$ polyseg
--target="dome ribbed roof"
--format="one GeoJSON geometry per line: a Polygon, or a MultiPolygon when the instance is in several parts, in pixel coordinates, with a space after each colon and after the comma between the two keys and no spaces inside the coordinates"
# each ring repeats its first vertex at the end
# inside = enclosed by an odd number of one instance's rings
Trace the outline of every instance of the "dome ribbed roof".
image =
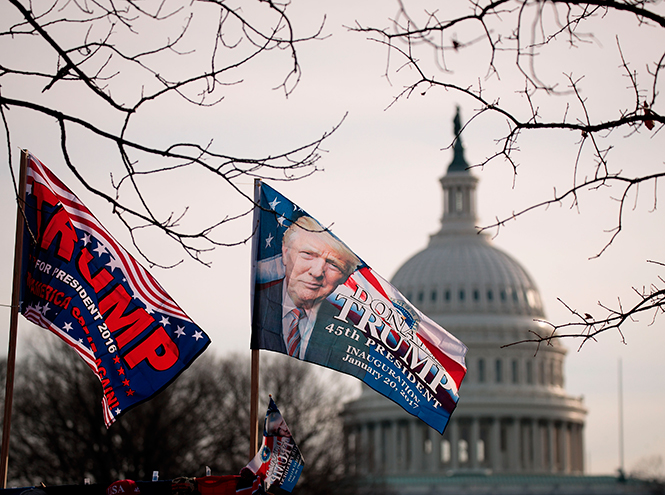
{"type": "Polygon", "coordinates": [[[486,236],[474,234],[458,235],[440,235],[432,236],[429,246],[406,261],[393,276],[392,283],[422,310],[451,313],[476,312],[480,311],[501,314],[525,314],[535,316],[544,316],[537,288],[526,270],[509,255],[491,245],[486,236]]]}

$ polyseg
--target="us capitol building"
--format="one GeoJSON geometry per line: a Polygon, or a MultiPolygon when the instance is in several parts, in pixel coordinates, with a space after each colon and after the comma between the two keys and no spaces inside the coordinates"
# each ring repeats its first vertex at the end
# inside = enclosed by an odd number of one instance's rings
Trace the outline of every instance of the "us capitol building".
{"type": "MultiPolygon", "coordinates": [[[[582,398],[566,395],[564,371],[565,347],[555,340],[551,346],[542,345],[537,351],[535,345],[501,346],[529,338],[532,331],[546,332],[544,309],[535,283],[525,269],[510,256],[492,245],[488,236],[477,232],[476,201],[477,178],[469,171],[460,137],[454,144],[454,157],[440,181],[443,191],[443,213],[441,229],[430,237],[428,246],[405,262],[393,277],[392,283],[424,313],[468,345],[466,360],[468,372],[460,389],[460,401],[443,436],[390,401],[364,385],[359,398],[346,404],[343,414],[348,455],[347,473],[366,483],[369,491],[381,490],[395,494],[492,493],[605,494],[626,493],[630,485],[611,476],[598,477],[584,476],[585,461],[584,430],[586,411],[582,398]]],[[[459,136],[461,126],[459,110],[454,120],[455,135],[459,136]]]]}

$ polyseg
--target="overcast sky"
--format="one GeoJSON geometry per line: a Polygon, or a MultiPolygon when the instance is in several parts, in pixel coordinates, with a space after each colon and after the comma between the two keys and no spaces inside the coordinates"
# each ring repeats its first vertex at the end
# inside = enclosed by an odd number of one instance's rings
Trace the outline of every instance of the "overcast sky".
{"type": "MultiPolygon", "coordinates": [[[[219,149],[249,157],[280,152],[315,139],[346,117],[340,129],[325,143],[319,172],[300,182],[271,184],[327,225],[376,271],[389,279],[403,262],[427,245],[428,236],[438,230],[443,207],[439,181],[451,158],[452,117],[458,104],[464,121],[474,113],[475,103],[454,93],[434,90],[389,105],[411,76],[406,70],[385,79],[386,48],[342,27],[356,22],[386,27],[397,6],[384,0],[359,3],[350,1],[293,3],[294,18],[302,32],[312,32],[326,13],[325,40],[305,44],[299,53],[303,72],[300,84],[288,99],[275,88],[285,71],[284,58],[262,62],[243,74],[244,83],[229,88],[225,100],[204,112],[181,105],[153,108],[139,130],[149,142],[191,139],[205,144],[212,138],[219,149]]],[[[653,210],[655,193],[662,202],[662,195],[650,186],[631,198],[621,235],[599,259],[590,259],[604,247],[616,221],[618,188],[582,195],[579,210],[567,204],[531,213],[505,226],[492,241],[521,262],[539,286],[549,319],[557,324],[568,320],[568,313],[558,299],[583,312],[602,316],[598,301],[614,307],[619,296],[626,305],[637,301],[632,289],[657,284],[663,271],[646,260],[662,261],[663,211],[653,210]]],[[[665,414],[665,373],[663,320],[646,316],[625,328],[626,345],[615,331],[579,349],[579,342],[567,341],[566,388],[570,395],[583,396],[589,411],[586,428],[587,472],[613,473],[619,465],[617,371],[619,359],[623,364],[626,469],[630,470],[646,457],[665,456],[665,434],[661,424],[665,414]]],[[[207,256],[210,269],[188,259],[172,270],[152,269],[152,273],[179,304],[213,339],[212,351],[249,353],[249,247],[221,248],[207,256]]],[[[559,131],[522,136],[518,158],[520,165],[516,179],[507,163],[498,161],[474,172],[480,179],[478,195],[480,226],[543,199],[572,182],[578,135],[559,131]]],[[[643,71],[653,31],[610,17],[598,29],[590,54],[577,60],[580,50],[564,48],[541,54],[545,75],[562,80],[563,71],[583,76],[592,111],[607,118],[618,116],[619,108],[629,108],[634,98],[620,70],[614,29],[622,26],[622,51],[643,71]]],[[[128,236],[106,203],[86,193],[63,164],[53,123],[21,110],[10,111],[13,145],[29,149],[73,190],[121,243],[130,249],[128,236]]],[[[150,199],[161,205],[189,205],[191,226],[209,213],[239,206],[240,202],[192,173],[151,182],[150,199]]],[[[603,142],[613,146],[612,166],[633,176],[662,168],[662,135],[618,133],[603,142]]],[[[0,221],[5,234],[1,240],[0,304],[10,304],[15,203],[7,165],[0,167],[0,221]]],[[[474,122],[463,135],[468,161],[476,164],[495,151],[495,140],[506,123],[489,115],[474,122]]],[[[82,140],[75,151],[92,178],[108,188],[109,149],[82,140]]],[[[458,62],[456,76],[473,75],[472,82],[485,75],[487,56],[480,45],[458,62]]],[[[142,240],[147,251],[166,264],[179,260],[184,254],[158,237],[147,234],[142,240]]],[[[516,81],[510,73],[484,83],[505,101],[525,106],[509,86],[516,81]]],[[[228,230],[229,239],[240,239],[252,232],[249,217],[228,230]]],[[[64,90],[59,96],[70,100],[74,112],[88,112],[75,90],[64,90]]],[[[3,96],[26,90],[15,82],[2,80],[3,96]]],[[[40,331],[22,320],[20,330],[22,337],[39,335],[40,331]]],[[[561,104],[542,104],[544,114],[562,115],[561,104]]],[[[0,306],[0,315],[9,323],[9,309],[0,306]]],[[[253,187],[249,181],[240,185],[250,195],[253,187]]],[[[6,350],[6,333],[2,332],[1,347],[6,350]]],[[[18,154],[15,149],[13,168],[18,169],[18,154]]],[[[5,2],[0,8],[0,18],[9,7],[5,2]]]]}

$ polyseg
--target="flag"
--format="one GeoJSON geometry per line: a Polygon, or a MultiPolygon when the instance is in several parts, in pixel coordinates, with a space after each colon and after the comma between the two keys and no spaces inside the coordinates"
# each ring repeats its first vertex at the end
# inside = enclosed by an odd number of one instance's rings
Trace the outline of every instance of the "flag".
{"type": "Polygon", "coordinates": [[[252,332],[251,347],[283,353],[354,376],[442,433],[459,399],[458,390],[466,373],[465,356],[467,349],[464,344],[417,309],[394,287],[375,272],[329,230],[324,228],[301,208],[264,183],[258,192],[258,224],[254,239],[252,332]]]}
{"type": "Polygon", "coordinates": [[[267,492],[276,487],[291,492],[298,480],[303,469],[304,461],[286,423],[271,396],[264,424],[263,439],[261,447],[255,456],[246,467],[262,480],[264,480],[267,492]]]}
{"type": "Polygon", "coordinates": [[[103,392],[102,406],[105,424],[108,428],[117,417],[161,391],[194,361],[209,345],[210,339],[182,310],[147,271],[117,243],[85,206],[54,174],[32,155],[28,155],[26,187],[24,250],[23,254],[21,292],[21,312],[28,320],[56,334],[76,351],[101,381],[103,392]]]}

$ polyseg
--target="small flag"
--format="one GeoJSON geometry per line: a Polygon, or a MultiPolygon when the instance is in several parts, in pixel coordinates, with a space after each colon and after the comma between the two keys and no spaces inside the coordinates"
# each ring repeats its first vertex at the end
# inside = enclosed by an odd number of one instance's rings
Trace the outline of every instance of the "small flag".
{"type": "Polygon", "coordinates": [[[291,492],[298,480],[303,469],[304,461],[286,423],[271,396],[265,420],[262,445],[255,457],[250,462],[246,467],[263,480],[268,492],[275,487],[291,492]]]}
{"type": "Polygon", "coordinates": [[[28,320],[56,334],[75,350],[100,379],[104,395],[102,401],[105,425],[109,427],[117,417],[162,390],[193,362],[209,345],[210,339],[182,310],[147,271],[119,245],[75,195],[47,168],[33,156],[28,155],[25,214],[26,222],[22,271],[21,298],[21,312],[28,320]]]}
{"type": "Polygon", "coordinates": [[[394,287],[376,273],[329,230],[324,228],[301,208],[265,184],[261,184],[258,196],[260,203],[258,226],[254,239],[254,275],[251,349],[265,349],[283,353],[354,376],[442,433],[459,399],[458,390],[466,373],[465,356],[467,349],[464,344],[417,309],[394,287]]]}

